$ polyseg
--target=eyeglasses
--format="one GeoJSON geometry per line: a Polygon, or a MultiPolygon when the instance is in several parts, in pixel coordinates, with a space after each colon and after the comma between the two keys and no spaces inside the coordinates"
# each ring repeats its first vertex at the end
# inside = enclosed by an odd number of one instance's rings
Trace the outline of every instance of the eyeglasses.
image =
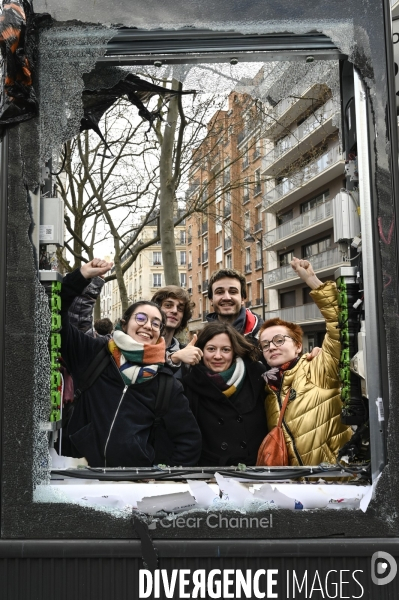
{"type": "MultiPolygon", "coordinates": [[[[144,325],[148,322],[149,318],[147,314],[139,312],[140,313],[135,313],[131,316],[134,316],[135,320],[138,325],[144,325]]],[[[152,329],[157,330],[162,330],[163,326],[163,324],[161,320],[156,318],[151,320],[151,325],[152,329]]]]}
{"type": "Polygon", "coordinates": [[[270,344],[273,343],[275,347],[277,347],[282,346],[285,342],[285,338],[289,338],[295,341],[291,336],[287,335],[280,334],[276,334],[269,342],[269,340],[265,340],[259,343],[262,351],[266,351],[270,349],[270,344]]]}

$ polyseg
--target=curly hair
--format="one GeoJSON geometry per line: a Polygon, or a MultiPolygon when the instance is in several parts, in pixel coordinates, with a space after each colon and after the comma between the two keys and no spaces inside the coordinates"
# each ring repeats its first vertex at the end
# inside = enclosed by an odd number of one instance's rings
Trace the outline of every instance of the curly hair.
{"type": "Polygon", "coordinates": [[[190,300],[190,297],[187,291],[180,287],[175,285],[170,285],[159,289],[153,296],[151,300],[156,303],[160,307],[162,307],[162,303],[169,298],[172,298],[181,301],[184,305],[182,321],[180,325],[175,331],[175,334],[185,329],[189,320],[192,318],[192,313],[195,306],[195,303],[190,300]]]}
{"type": "Polygon", "coordinates": [[[259,333],[259,340],[264,330],[271,327],[278,326],[283,326],[288,330],[296,345],[299,346],[302,344],[303,336],[303,331],[301,327],[295,323],[289,322],[281,319],[277,317],[268,320],[264,322],[260,328],[259,333]]]}
{"type": "Polygon", "coordinates": [[[247,358],[253,361],[259,361],[259,350],[252,344],[230,324],[220,321],[215,321],[207,324],[199,333],[195,346],[203,350],[208,341],[220,334],[227,334],[230,340],[233,349],[234,355],[243,358],[247,358]]]}
{"type": "Polygon", "coordinates": [[[241,297],[245,300],[247,296],[246,289],[246,280],[244,276],[238,271],[234,269],[220,269],[220,270],[213,272],[210,277],[208,287],[208,298],[212,300],[213,293],[212,287],[214,283],[224,278],[236,279],[240,282],[241,292],[241,297]]]}

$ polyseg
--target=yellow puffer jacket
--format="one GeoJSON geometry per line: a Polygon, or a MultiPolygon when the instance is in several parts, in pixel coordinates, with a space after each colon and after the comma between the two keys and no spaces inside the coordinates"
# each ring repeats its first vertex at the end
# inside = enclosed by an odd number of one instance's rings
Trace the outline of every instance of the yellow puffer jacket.
{"type": "Polygon", "coordinates": [[[326,321],[326,332],[321,351],[317,357],[309,362],[302,356],[295,367],[285,372],[279,397],[267,385],[266,411],[269,430],[277,425],[281,405],[288,390],[292,390],[291,394],[296,396],[288,402],[283,422],[283,428],[287,445],[290,465],[317,465],[323,462],[335,463],[338,450],[351,438],[352,432],[351,428],[341,423],[340,415],[342,407],[338,374],[341,347],[339,339],[337,292],[335,282],[326,282],[310,293],[326,321]]]}

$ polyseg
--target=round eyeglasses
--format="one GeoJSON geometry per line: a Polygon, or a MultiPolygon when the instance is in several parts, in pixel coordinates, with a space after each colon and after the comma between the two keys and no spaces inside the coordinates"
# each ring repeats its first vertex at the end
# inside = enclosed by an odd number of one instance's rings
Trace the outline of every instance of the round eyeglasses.
{"type": "MultiPolygon", "coordinates": [[[[148,322],[149,318],[147,314],[139,312],[132,315],[135,319],[136,323],[139,325],[144,325],[148,322]]],[[[162,330],[163,328],[163,324],[161,320],[156,318],[151,320],[151,325],[152,329],[157,330],[162,330]]]]}
{"type": "Polygon", "coordinates": [[[289,338],[295,341],[291,336],[287,335],[280,334],[276,334],[270,341],[268,340],[264,340],[260,342],[260,346],[262,351],[266,351],[270,349],[270,344],[273,343],[275,347],[277,347],[282,346],[285,342],[285,338],[289,338]]]}

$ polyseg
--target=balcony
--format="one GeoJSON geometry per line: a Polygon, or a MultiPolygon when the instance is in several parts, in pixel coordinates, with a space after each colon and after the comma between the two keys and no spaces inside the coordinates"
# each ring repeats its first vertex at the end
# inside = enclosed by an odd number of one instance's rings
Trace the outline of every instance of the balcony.
{"type": "Polygon", "coordinates": [[[258,158],[259,158],[261,154],[260,149],[255,149],[252,155],[252,161],[254,161],[258,158]]]}
{"type": "Polygon", "coordinates": [[[202,253],[202,263],[207,262],[208,258],[208,251],[202,253]]]}
{"type": "Polygon", "coordinates": [[[252,306],[252,302],[253,301],[249,300],[245,302],[245,306],[246,308],[250,308],[252,306]]]}
{"type": "Polygon", "coordinates": [[[323,203],[293,219],[268,232],[264,236],[264,247],[270,250],[278,250],[288,245],[293,245],[306,239],[310,236],[316,235],[331,228],[333,224],[333,207],[332,200],[323,203]]]}
{"type": "Polygon", "coordinates": [[[244,170],[248,167],[249,163],[248,155],[245,155],[242,160],[242,169],[244,170]]]}
{"type": "Polygon", "coordinates": [[[277,144],[262,160],[262,169],[264,175],[275,176],[284,169],[320,143],[337,130],[337,126],[333,124],[333,116],[338,113],[338,109],[331,99],[330,100],[296,128],[291,134],[280,140],[277,144]]]}
{"type": "Polygon", "coordinates": [[[202,316],[202,320],[205,321],[206,321],[206,317],[209,313],[209,312],[205,310],[204,312],[203,310],[202,316]]]}
{"type": "MultiPolygon", "coordinates": [[[[317,275],[321,277],[332,275],[338,266],[344,266],[350,264],[349,262],[344,260],[339,248],[334,248],[315,255],[309,259],[317,275]]],[[[300,279],[290,265],[285,265],[285,266],[274,269],[265,273],[265,288],[270,288],[279,289],[292,286],[301,281],[300,279]]]]}
{"type": "Polygon", "coordinates": [[[230,216],[231,214],[231,204],[227,204],[229,205],[224,206],[223,213],[224,218],[226,218],[230,216]]]}
{"type": "Polygon", "coordinates": [[[193,243],[192,242],[192,235],[188,235],[187,242],[189,244],[193,243]]]}
{"type": "Polygon", "coordinates": [[[255,222],[254,228],[254,232],[258,232],[258,231],[262,230],[262,222],[260,221],[256,223],[255,222]]]}
{"type": "Polygon", "coordinates": [[[250,198],[249,194],[248,192],[243,195],[243,204],[245,204],[249,202],[250,198]]]}
{"type": "Polygon", "coordinates": [[[198,265],[201,265],[201,256],[199,256],[198,259],[198,265]]]}
{"type": "Polygon", "coordinates": [[[192,268],[192,263],[190,263],[192,262],[188,263],[188,270],[191,270],[192,268]]]}
{"type": "Polygon", "coordinates": [[[232,242],[231,238],[226,238],[224,241],[224,251],[230,250],[232,246],[232,242]]]}
{"type": "Polygon", "coordinates": [[[262,299],[260,298],[256,298],[256,301],[255,306],[258,306],[262,304],[262,299]]]}
{"type": "Polygon", "coordinates": [[[202,292],[207,292],[208,290],[208,280],[204,280],[202,283],[202,292]]]}
{"type": "Polygon", "coordinates": [[[247,263],[249,264],[245,264],[244,268],[244,272],[247,274],[251,272],[252,272],[252,267],[251,263],[247,263]]]}
{"type": "Polygon", "coordinates": [[[323,186],[336,177],[344,174],[344,168],[345,162],[342,157],[339,146],[337,145],[307,165],[292,177],[284,181],[268,192],[263,197],[263,208],[274,213],[280,211],[296,201],[300,198],[323,186]]]}
{"type": "Polygon", "coordinates": [[[204,222],[203,224],[202,222],[202,230],[201,228],[202,234],[203,234],[207,232],[208,232],[208,222],[204,222]]]}
{"type": "Polygon", "coordinates": [[[198,292],[201,293],[202,289],[202,288],[201,284],[198,284],[197,289],[198,287],[198,292]]]}
{"type": "Polygon", "coordinates": [[[262,266],[262,259],[256,259],[255,262],[255,269],[257,270],[261,268],[262,266]]]}
{"type": "Polygon", "coordinates": [[[253,195],[255,196],[261,193],[261,184],[259,183],[257,183],[254,188],[254,190],[253,195]]]}
{"type": "Polygon", "coordinates": [[[324,322],[324,319],[316,305],[312,301],[311,303],[293,307],[279,309],[275,311],[269,311],[265,313],[265,320],[278,317],[289,322],[294,322],[298,324],[305,324],[311,322],[324,322]]]}
{"type": "Polygon", "coordinates": [[[300,117],[306,110],[312,106],[317,98],[321,99],[328,89],[325,84],[314,84],[310,85],[306,83],[293,91],[293,97],[284,98],[278,103],[266,118],[266,122],[264,130],[266,137],[271,138],[278,138],[283,133],[285,129],[300,117]]]}
{"type": "Polygon", "coordinates": [[[162,266],[162,261],[154,260],[151,261],[151,266],[162,266]]]}

